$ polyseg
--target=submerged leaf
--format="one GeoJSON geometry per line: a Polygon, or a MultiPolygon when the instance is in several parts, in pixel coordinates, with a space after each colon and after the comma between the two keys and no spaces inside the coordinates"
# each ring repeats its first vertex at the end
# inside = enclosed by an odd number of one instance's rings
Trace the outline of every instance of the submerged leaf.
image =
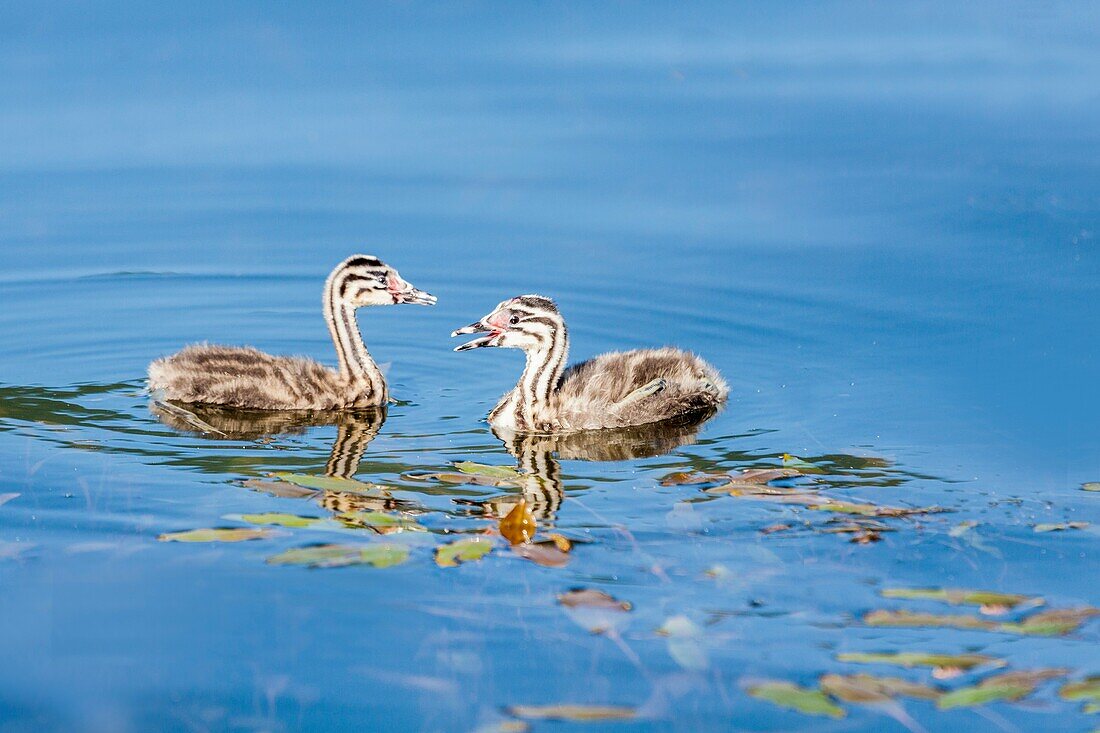
{"type": "Polygon", "coordinates": [[[837,654],[837,659],[842,662],[896,665],[907,668],[919,666],[946,669],[968,670],[981,666],[1003,667],[1007,662],[998,658],[980,654],[942,654],[918,652],[898,652],[878,653],[854,652],[837,654]]]}
{"type": "Polygon", "coordinates": [[[624,720],[636,717],[637,713],[635,707],[602,705],[592,705],[565,703],[546,705],[519,705],[507,707],[508,714],[521,718],[541,720],[557,720],[579,722],[611,720],[624,720]]]}
{"type": "Polygon", "coordinates": [[[820,689],[804,688],[789,682],[777,681],[768,681],[748,687],[746,691],[749,695],[772,703],[778,706],[795,710],[801,713],[812,715],[821,715],[839,719],[845,716],[845,711],[833,703],[820,689]]]}
{"type": "Polygon", "coordinates": [[[462,563],[480,560],[492,550],[492,542],[487,538],[478,536],[460,539],[437,548],[435,554],[435,562],[441,567],[455,567],[462,563]]]}
{"type": "Polygon", "coordinates": [[[1082,490],[1092,492],[1100,492],[1100,482],[1087,482],[1082,485],[1082,490]]]}
{"type": "Polygon", "coordinates": [[[950,529],[948,533],[950,537],[959,537],[965,534],[979,525],[979,522],[972,520],[967,520],[957,524],[950,529]]]}
{"type": "Polygon", "coordinates": [[[820,678],[820,688],[830,695],[846,702],[869,704],[886,702],[897,696],[928,700],[934,700],[942,694],[940,690],[925,685],[894,677],[880,677],[864,674],[849,675],[827,674],[820,678]]]}
{"type": "Polygon", "coordinates": [[[936,506],[910,508],[883,506],[866,503],[856,503],[833,500],[824,503],[816,502],[809,505],[809,509],[859,515],[881,517],[902,517],[945,512],[950,510],[936,506]]]}
{"type": "Polygon", "coordinates": [[[937,707],[944,710],[960,707],[970,707],[998,701],[1013,701],[1021,699],[1034,691],[1041,682],[1063,676],[1069,672],[1065,669],[1053,668],[1049,669],[1026,670],[1004,673],[987,678],[974,686],[957,689],[943,695],[937,702],[937,707]]]}
{"type": "Polygon", "coordinates": [[[283,481],[272,481],[260,479],[249,479],[242,482],[242,486],[251,490],[264,493],[278,498],[304,498],[316,495],[317,490],[307,488],[283,481]]]}
{"type": "Polygon", "coordinates": [[[392,544],[360,545],[324,544],[291,549],[269,558],[267,563],[277,565],[299,565],[311,568],[330,568],[354,565],[369,565],[376,568],[385,568],[403,563],[409,557],[409,547],[392,544]]]}
{"type": "Polygon", "coordinates": [[[158,541],[171,542],[192,542],[196,543],[219,542],[236,542],[261,539],[273,536],[274,532],[268,529],[244,528],[205,528],[176,532],[165,533],[158,536],[158,541]]]}
{"type": "Polygon", "coordinates": [[[512,549],[514,553],[541,566],[547,567],[558,568],[566,566],[570,560],[569,554],[563,551],[552,542],[535,543],[518,545],[513,545],[512,549]]]}
{"type": "Polygon", "coordinates": [[[16,498],[21,495],[18,493],[0,493],[0,506],[16,498]]]}
{"type": "Polygon", "coordinates": [[[965,615],[943,615],[928,613],[919,613],[901,610],[876,610],[865,614],[862,620],[867,626],[912,628],[925,627],[939,627],[982,630],[995,630],[999,627],[996,622],[965,615]]]}
{"type": "Polygon", "coordinates": [[[1060,523],[1043,523],[1034,525],[1034,531],[1038,533],[1057,531],[1062,531],[1076,529],[1084,529],[1090,526],[1090,523],[1085,521],[1072,521],[1060,523]]]}
{"type": "Polygon", "coordinates": [[[633,608],[631,603],[618,600],[606,592],[597,589],[577,587],[558,595],[557,600],[561,605],[569,607],[585,607],[624,611],[629,611],[633,608]]]}
{"type": "Polygon", "coordinates": [[[691,621],[687,616],[679,615],[668,618],[656,633],[667,638],[667,646],[669,654],[678,665],[687,670],[700,671],[706,670],[709,666],[708,658],[703,645],[704,639],[703,630],[691,621]]]}
{"type": "Polygon", "coordinates": [[[272,475],[283,481],[305,488],[318,490],[360,494],[377,498],[387,498],[387,493],[385,487],[375,484],[363,482],[353,479],[332,476],[300,474],[285,472],[277,472],[272,475]]]}
{"type": "Polygon", "coordinates": [[[535,519],[527,507],[526,501],[521,499],[511,511],[499,521],[499,532],[513,545],[518,545],[530,542],[536,533],[537,524],[535,519]]]}
{"type": "Polygon", "coordinates": [[[927,600],[940,601],[953,605],[976,605],[989,609],[1011,609],[1024,604],[1031,606],[1043,605],[1044,601],[1041,597],[1036,597],[991,591],[947,588],[887,588],[879,593],[886,598],[910,600],[927,600]]]}

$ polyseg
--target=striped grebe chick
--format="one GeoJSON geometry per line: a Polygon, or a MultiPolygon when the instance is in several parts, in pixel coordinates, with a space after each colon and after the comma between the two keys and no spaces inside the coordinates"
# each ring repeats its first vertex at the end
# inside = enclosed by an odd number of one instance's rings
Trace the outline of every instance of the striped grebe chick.
{"type": "Polygon", "coordinates": [[[607,353],[565,369],[568,347],[567,327],[554,301],[540,295],[525,295],[504,301],[479,321],[454,331],[452,335],[488,333],[454,349],[460,351],[484,347],[520,348],[526,352],[526,367],[516,387],[502,398],[487,418],[494,428],[534,433],[558,433],[644,425],[698,413],[713,412],[726,401],[729,387],[713,367],[695,355],[678,349],[666,348],[607,353]]]}
{"type": "Polygon", "coordinates": [[[149,367],[149,390],[157,399],[186,403],[198,403],[259,410],[337,410],[386,405],[390,399],[385,378],[368,352],[357,325],[355,310],[361,306],[403,304],[434,305],[436,298],[412,286],[394,269],[373,256],[355,254],[338,265],[327,278],[323,294],[323,311],[337,352],[338,368],[334,370],[307,358],[269,355],[253,348],[201,344],[189,346],[176,354],[153,361],[149,367]]]}

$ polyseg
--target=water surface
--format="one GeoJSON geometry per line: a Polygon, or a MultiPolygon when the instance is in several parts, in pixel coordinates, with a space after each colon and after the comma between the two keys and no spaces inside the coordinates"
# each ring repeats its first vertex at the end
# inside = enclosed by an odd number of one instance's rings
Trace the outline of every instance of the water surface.
{"type": "Polygon", "coordinates": [[[943,711],[930,702],[901,699],[901,711],[840,702],[845,718],[803,715],[746,694],[764,679],[816,686],[822,674],[866,672],[954,689],[976,684],[1003,669],[937,679],[929,669],[840,662],[841,653],[907,651],[991,654],[1013,670],[1065,667],[1068,680],[1098,673],[1096,619],[1062,635],[868,626],[864,616],[877,608],[955,614],[1006,624],[1039,613],[882,598],[884,588],[961,587],[1042,596],[1048,610],[1097,606],[1097,497],[1080,486],[1100,479],[1097,331],[1100,296],[1100,62],[1095,8],[802,6],[732,10],[722,5],[520,9],[486,5],[311,11],[253,6],[166,9],[94,4],[0,10],[0,343],[0,496],[0,564],[0,730],[472,730],[512,720],[507,706],[567,703],[630,706],[635,720],[585,724],[592,730],[1089,730],[1090,720],[1049,681],[1022,701],[943,711]],[[721,369],[733,388],[728,408],[696,431],[516,445],[494,437],[483,418],[523,365],[517,352],[451,353],[450,330],[527,291],[555,296],[570,325],[574,360],[609,350],[672,344],[697,351],[721,369]],[[387,368],[396,403],[385,414],[276,425],[206,414],[227,436],[203,435],[157,416],[142,388],[146,363],[191,341],[241,343],[333,361],[320,310],[320,285],[333,264],[357,250],[380,256],[441,300],[436,308],[369,308],[359,314],[369,349],[387,368]],[[783,466],[812,472],[787,483],[841,501],[951,512],[867,519],[861,532],[835,533],[851,516],[669,481],[669,475],[783,466]],[[564,567],[541,567],[492,534],[493,552],[456,568],[436,564],[438,546],[489,531],[520,494],[529,496],[543,538],[553,531],[575,541],[564,567]],[[408,560],[392,567],[298,568],[266,560],[317,542],[408,547],[408,560]],[[241,543],[160,543],[166,532],[251,525],[241,516],[273,512],[326,520],[241,543]],[[531,469],[530,480],[498,486],[424,479],[464,461],[531,469]],[[349,478],[385,487],[383,494],[350,499],[271,478],[276,472],[349,478]],[[597,588],[631,604],[630,612],[577,613],[557,600],[573,587],[597,588]],[[426,530],[383,535],[331,519],[343,511],[383,511],[426,530]],[[1036,533],[1035,525],[1091,521],[1086,528],[1036,533]]]}

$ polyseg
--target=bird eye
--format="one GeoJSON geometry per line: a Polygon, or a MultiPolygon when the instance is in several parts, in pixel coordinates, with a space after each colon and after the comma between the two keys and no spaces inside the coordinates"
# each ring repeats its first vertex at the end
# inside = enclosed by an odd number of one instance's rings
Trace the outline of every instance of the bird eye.
{"type": "Polygon", "coordinates": [[[388,280],[388,276],[385,274],[381,274],[377,276],[378,283],[379,282],[385,284],[388,280]]]}
{"type": "Polygon", "coordinates": [[[513,315],[509,320],[509,325],[514,325],[518,324],[519,320],[520,320],[518,316],[513,315]]]}

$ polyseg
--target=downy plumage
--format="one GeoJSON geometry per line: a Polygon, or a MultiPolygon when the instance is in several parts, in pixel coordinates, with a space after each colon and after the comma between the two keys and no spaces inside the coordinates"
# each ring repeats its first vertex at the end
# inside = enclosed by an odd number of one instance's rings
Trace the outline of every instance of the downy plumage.
{"type": "Polygon", "coordinates": [[[433,305],[437,299],[404,281],[396,270],[371,255],[354,255],[337,266],[325,281],[322,309],[337,351],[338,368],[334,370],[307,358],[270,355],[249,347],[232,347],[202,344],[189,346],[174,355],[156,360],[149,367],[149,389],[157,399],[185,403],[195,403],[264,410],[337,410],[385,405],[390,400],[385,379],[368,352],[357,325],[355,310],[361,306],[411,304],[433,305]]]}
{"type": "Polygon", "coordinates": [[[516,387],[503,397],[487,418],[493,427],[523,433],[557,433],[643,425],[715,410],[726,401],[729,387],[713,367],[695,355],[675,348],[665,348],[607,353],[565,369],[568,350],[568,336],[565,323],[555,303],[542,295],[525,295],[501,302],[493,311],[478,321],[451,334],[488,333],[454,349],[458,351],[487,347],[521,348],[526,352],[526,367],[516,387]]]}

